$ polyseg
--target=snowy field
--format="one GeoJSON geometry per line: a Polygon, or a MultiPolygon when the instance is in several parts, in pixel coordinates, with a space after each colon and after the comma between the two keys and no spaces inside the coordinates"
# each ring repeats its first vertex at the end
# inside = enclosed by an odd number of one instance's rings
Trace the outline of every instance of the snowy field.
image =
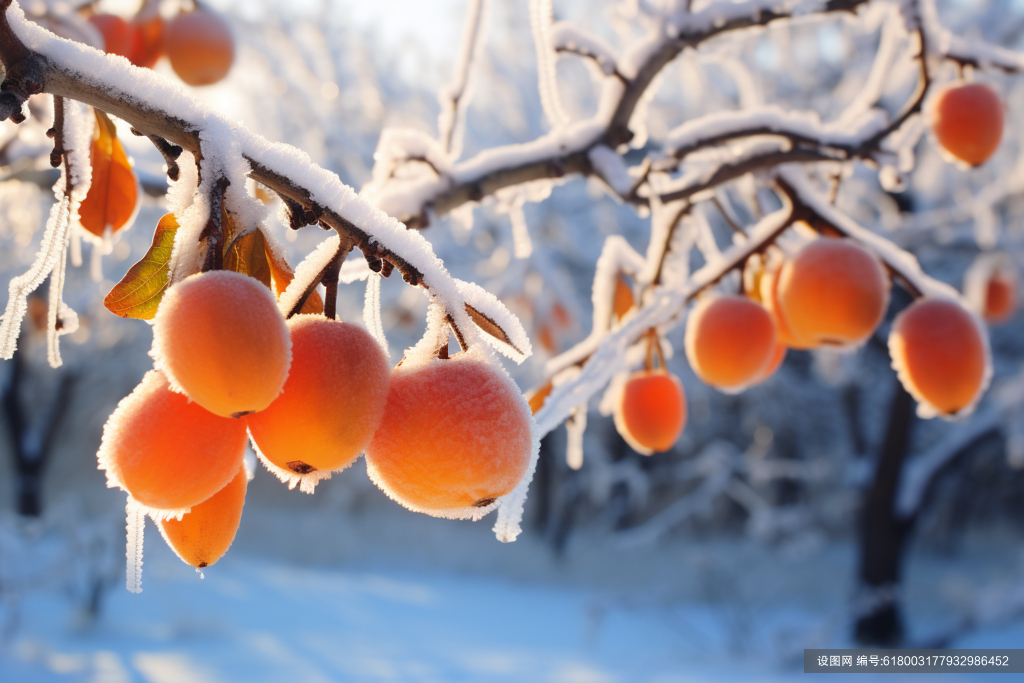
{"type": "MultiPolygon", "coordinates": [[[[255,514],[232,552],[201,579],[176,559],[149,527],[142,595],[128,594],[120,580],[108,595],[98,620],[87,624],[61,591],[30,591],[22,595],[13,626],[0,646],[0,683],[70,681],[96,683],[232,683],[385,681],[446,682],[500,681],[594,683],[811,680],[802,673],[802,647],[847,647],[843,593],[836,569],[850,559],[846,549],[822,548],[802,556],[719,545],[687,549],[686,545],[628,553],[603,551],[587,538],[560,561],[544,556],[541,546],[528,540],[510,545],[495,544],[484,525],[454,525],[433,536],[429,530],[440,520],[422,520],[400,512],[408,538],[399,534],[342,562],[324,556],[303,567],[266,553],[248,554],[246,549],[282,532],[255,514]],[[440,562],[424,568],[430,544],[465,567],[465,558],[477,554],[477,564],[461,572],[440,562]],[[707,586],[716,573],[725,583],[717,590],[737,593],[730,600],[707,586]],[[812,592],[801,602],[789,594],[801,583],[812,592]],[[757,585],[763,588],[760,601],[747,599],[757,585]],[[730,569],[747,580],[729,584],[730,569]],[[623,571],[635,575],[634,586],[622,581],[623,571]],[[591,566],[603,555],[609,559],[604,567],[591,566]],[[486,566],[509,560],[503,571],[486,566]],[[709,599],[694,601],[694,590],[709,599]]],[[[994,630],[981,631],[956,643],[957,647],[1015,647],[1024,641],[1024,623],[1019,618],[994,630]]],[[[930,613],[911,595],[912,621],[924,630],[941,626],[941,611],[930,613]]],[[[910,568],[927,594],[944,580],[921,562],[910,568]]],[[[353,541],[372,530],[358,522],[342,522],[338,538],[353,541]]],[[[323,528],[323,520],[309,516],[293,543],[323,528]]],[[[942,680],[991,680],[991,676],[949,676],[942,680]]],[[[377,520],[372,525],[378,534],[391,531],[377,520]]]]}

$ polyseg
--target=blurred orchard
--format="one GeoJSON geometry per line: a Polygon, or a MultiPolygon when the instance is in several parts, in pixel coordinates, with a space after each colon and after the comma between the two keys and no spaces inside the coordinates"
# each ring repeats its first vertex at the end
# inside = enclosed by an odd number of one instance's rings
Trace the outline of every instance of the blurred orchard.
{"type": "Polygon", "coordinates": [[[124,580],[124,510],[128,511],[127,588],[141,590],[144,528],[158,531],[181,559],[210,575],[252,557],[336,567],[368,562],[610,587],[641,601],[715,603],[732,613],[725,650],[742,653],[744,637],[761,632],[779,663],[825,643],[942,647],[1024,618],[1024,563],[1019,552],[1024,490],[1024,320],[1017,309],[1024,256],[1024,7],[1015,0],[544,0],[451,2],[421,26],[381,16],[375,30],[359,24],[373,11],[331,3],[2,1],[0,108],[0,261],[9,296],[0,329],[4,455],[0,468],[0,637],[15,642],[32,591],[59,593],[92,624],[124,580]],[[797,631],[769,627],[747,613],[772,598],[824,610],[797,631]]]}

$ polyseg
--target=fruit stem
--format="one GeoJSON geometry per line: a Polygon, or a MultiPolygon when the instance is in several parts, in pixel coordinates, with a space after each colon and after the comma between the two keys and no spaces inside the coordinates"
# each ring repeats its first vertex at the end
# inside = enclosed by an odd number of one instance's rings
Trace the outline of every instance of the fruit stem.
{"type": "Polygon", "coordinates": [[[320,281],[324,284],[325,288],[324,309],[324,314],[328,319],[332,320],[336,319],[336,313],[337,295],[341,266],[348,252],[340,248],[331,260],[324,268],[320,281]]]}
{"type": "Polygon", "coordinates": [[[651,328],[646,334],[648,342],[646,358],[645,359],[645,370],[649,371],[666,368],[666,364],[659,336],[654,328],[651,328]]]}

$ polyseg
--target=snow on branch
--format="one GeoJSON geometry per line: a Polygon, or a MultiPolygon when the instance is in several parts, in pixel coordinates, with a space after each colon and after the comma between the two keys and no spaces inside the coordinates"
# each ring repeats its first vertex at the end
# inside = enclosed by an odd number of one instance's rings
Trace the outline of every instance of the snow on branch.
{"type": "MultiPolygon", "coordinates": [[[[419,227],[428,224],[430,215],[441,216],[469,202],[478,202],[509,186],[575,174],[590,175],[610,169],[609,161],[599,155],[596,170],[590,151],[601,144],[612,150],[634,138],[628,124],[652,82],[683,50],[730,31],[764,26],[775,20],[818,13],[851,12],[868,0],[796,0],[780,3],[776,0],[757,0],[745,2],[718,2],[693,15],[687,12],[659,17],[649,31],[614,62],[618,65],[602,80],[597,111],[590,119],[556,125],[555,130],[530,142],[488,149],[438,175],[418,174],[413,179],[377,176],[363,191],[364,196],[392,216],[419,227]]],[[[610,47],[562,23],[540,31],[547,36],[547,43],[538,45],[538,54],[550,45],[565,52],[571,42],[581,52],[591,52],[599,63],[612,59],[610,47]]],[[[543,15],[551,3],[535,2],[530,5],[536,31],[545,26],[543,15]]],[[[554,77],[550,70],[541,79],[551,85],[554,77]]],[[[628,201],[647,204],[634,194],[628,201]]],[[[617,189],[618,173],[609,184],[617,189]]],[[[401,153],[383,155],[395,159],[401,153]]],[[[821,160],[820,154],[809,160],[821,160]]]]}
{"type": "MultiPolygon", "coordinates": [[[[525,332],[517,319],[494,297],[476,296],[476,291],[451,277],[424,238],[360,197],[332,173],[314,164],[308,155],[288,145],[271,143],[203,105],[182,87],[148,70],[132,66],[127,60],[58,37],[26,19],[17,2],[0,1],[0,58],[8,71],[5,86],[0,93],[0,115],[9,101],[19,105],[31,94],[45,92],[87,104],[120,118],[145,135],[158,136],[205,161],[204,150],[219,160],[216,172],[228,181],[228,192],[243,192],[245,174],[297,204],[323,224],[339,232],[343,248],[357,247],[383,271],[398,270],[408,284],[425,286],[445,309],[462,337],[471,343],[500,334],[517,349],[510,354],[520,360],[530,353],[525,332]]],[[[57,214],[58,223],[68,210],[66,205],[57,214]]]]}

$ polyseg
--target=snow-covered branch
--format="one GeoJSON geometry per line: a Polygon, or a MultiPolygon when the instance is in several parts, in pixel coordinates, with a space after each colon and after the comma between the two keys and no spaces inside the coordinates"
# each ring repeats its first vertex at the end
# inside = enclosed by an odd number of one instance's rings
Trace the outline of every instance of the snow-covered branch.
{"type": "Polygon", "coordinates": [[[189,92],[148,70],[134,67],[126,60],[56,36],[27,20],[18,4],[7,0],[0,15],[0,58],[7,70],[7,79],[0,95],[0,115],[9,102],[16,102],[15,115],[30,94],[45,92],[87,104],[122,119],[142,134],[161,138],[192,154],[201,165],[210,160],[218,160],[213,172],[240,189],[247,175],[300,206],[316,220],[338,232],[344,246],[360,248],[373,269],[387,273],[394,267],[409,284],[424,286],[447,311],[452,323],[464,338],[484,340],[518,361],[530,354],[530,342],[520,323],[498,300],[481,289],[451,277],[426,240],[364,200],[334,174],[314,164],[307,154],[287,145],[271,143],[198,102],[189,92]]]}

